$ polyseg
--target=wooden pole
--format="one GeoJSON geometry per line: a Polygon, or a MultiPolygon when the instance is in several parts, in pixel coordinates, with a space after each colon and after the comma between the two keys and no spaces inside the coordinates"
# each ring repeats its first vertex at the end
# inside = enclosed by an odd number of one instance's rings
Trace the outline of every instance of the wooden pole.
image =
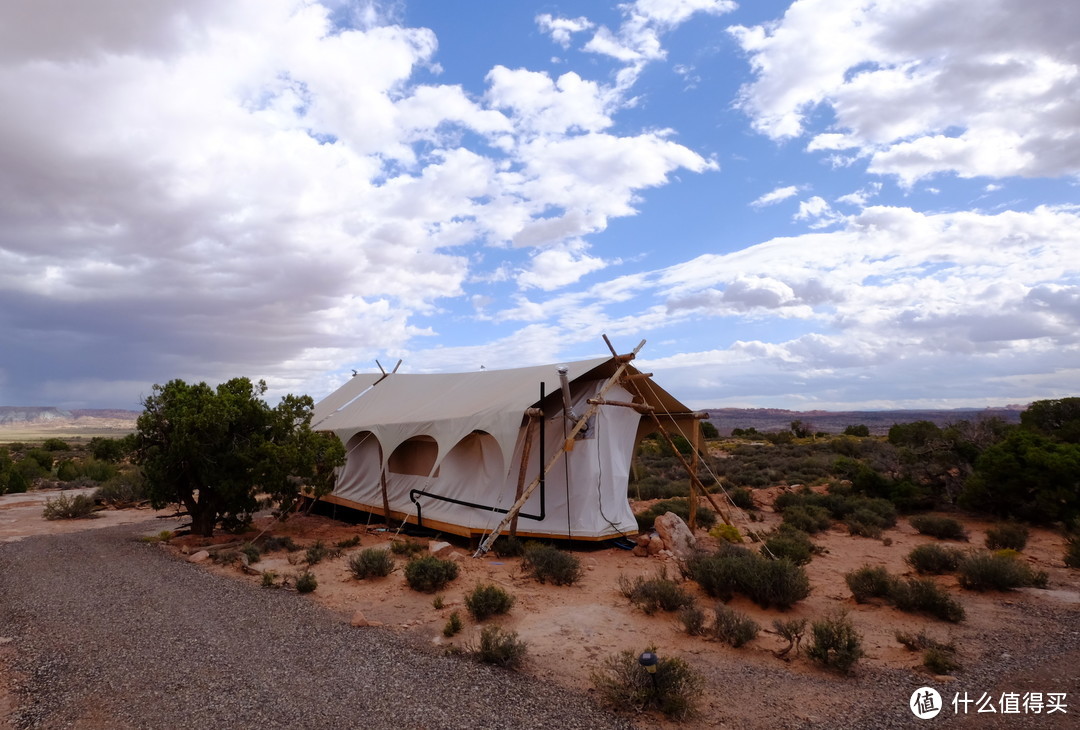
{"type": "Polygon", "coordinates": [[[699,465],[700,427],[700,423],[694,419],[691,434],[690,442],[692,447],[690,463],[690,486],[689,490],[690,516],[689,528],[692,534],[695,530],[696,526],[697,498],[697,485],[699,484],[698,469],[699,465]]]}
{"type": "Polygon", "coordinates": [[[711,494],[703,486],[697,476],[695,471],[692,470],[690,465],[679,451],[676,445],[657,415],[653,412],[652,416],[662,435],[684,467],[691,476],[692,483],[696,483],[696,486],[725,523],[731,525],[730,517],[720,507],[714,500],[711,494]]]}
{"type": "MultiPolygon", "coordinates": [[[[530,416],[527,425],[515,495],[515,502],[520,498],[524,490],[526,473],[528,465],[528,461],[531,454],[531,440],[537,418],[530,416]]],[[[516,537],[517,527],[517,516],[516,514],[510,524],[509,533],[511,537],[516,537]]]]}
{"type": "MultiPolygon", "coordinates": [[[[488,552],[497,537],[517,515],[540,482],[539,474],[529,485],[511,507],[501,521],[483,541],[472,557],[478,557],[488,552]]],[[[575,437],[585,426],[590,418],[596,413],[600,406],[592,405],[581,417],[568,434],[562,448],[557,451],[543,468],[542,474],[546,475],[572,446],[575,437]]],[[[643,338],[630,355],[617,356],[615,360],[621,362],[615,372],[605,383],[597,394],[597,399],[602,399],[609,389],[617,384],[630,362],[644,346],[646,342],[643,338]]]]}

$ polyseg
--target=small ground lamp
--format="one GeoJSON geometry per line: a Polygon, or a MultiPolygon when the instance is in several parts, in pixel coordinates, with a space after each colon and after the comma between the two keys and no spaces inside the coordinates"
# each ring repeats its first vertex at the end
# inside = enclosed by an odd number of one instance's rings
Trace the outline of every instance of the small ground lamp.
{"type": "Polygon", "coordinates": [[[655,689],[657,682],[656,672],[659,659],[654,652],[646,651],[639,656],[639,663],[649,674],[655,689]]]}

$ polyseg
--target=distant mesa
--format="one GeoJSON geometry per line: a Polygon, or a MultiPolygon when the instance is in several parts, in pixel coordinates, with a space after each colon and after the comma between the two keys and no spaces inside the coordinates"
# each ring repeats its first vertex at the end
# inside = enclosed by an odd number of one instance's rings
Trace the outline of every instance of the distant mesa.
{"type": "Polygon", "coordinates": [[[1015,424],[1020,422],[1020,414],[1028,406],[1011,406],[973,409],[930,410],[832,411],[793,411],[781,409],[703,408],[709,415],[709,421],[724,435],[729,435],[734,428],[746,429],[753,428],[760,432],[788,430],[792,421],[799,420],[813,431],[834,434],[842,433],[848,425],[865,425],[872,435],[886,435],[892,425],[922,421],[928,421],[940,427],[961,421],[976,421],[988,418],[999,418],[1008,423],[1015,424]]]}
{"type": "Polygon", "coordinates": [[[139,412],[135,411],[116,409],[79,409],[65,410],[55,407],[27,406],[0,406],[0,425],[23,424],[38,424],[65,421],[72,421],[87,418],[96,418],[133,420],[138,417],[139,412]]]}

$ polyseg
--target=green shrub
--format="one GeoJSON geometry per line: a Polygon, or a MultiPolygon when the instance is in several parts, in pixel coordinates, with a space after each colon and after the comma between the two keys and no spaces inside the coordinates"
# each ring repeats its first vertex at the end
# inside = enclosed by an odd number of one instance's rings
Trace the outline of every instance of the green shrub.
{"type": "Polygon", "coordinates": [[[727,643],[733,647],[738,648],[753,640],[757,635],[760,629],[757,623],[744,614],[719,603],[715,610],[714,619],[710,632],[713,637],[727,643]]]}
{"type": "Polygon", "coordinates": [[[77,479],[80,475],[80,471],[76,463],[70,459],[65,459],[59,463],[57,470],[57,480],[64,482],[69,482],[77,479]]]}
{"type": "Polygon", "coordinates": [[[101,437],[93,437],[89,443],[89,449],[94,459],[102,461],[116,462],[121,460],[125,454],[129,449],[126,441],[116,439],[101,437]]]}
{"type": "Polygon", "coordinates": [[[493,615],[502,615],[508,613],[516,600],[509,593],[500,587],[492,584],[478,584],[470,593],[466,595],[464,600],[466,608],[476,621],[482,621],[493,615]]]}
{"type": "MultiPolygon", "coordinates": [[[[24,474],[22,469],[16,468],[7,473],[7,478],[6,489],[2,493],[7,493],[11,494],[18,493],[24,493],[28,491],[30,487],[30,481],[24,474]]],[[[36,461],[32,463],[37,467],[36,461]]]]}
{"type": "Polygon", "coordinates": [[[675,720],[691,719],[697,711],[697,704],[704,688],[704,682],[700,675],[681,658],[660,657],[655,674],[650,675],[639,663],[639,655],[631,651],[624,651],[606,658],[600,670],[593,672],[591,679],[603,702],[616,710],[624,711],[629,708],[639,712],[647,710],[656,710],[675,720]]]}
{"type": "Polygon", "coordinates": [[[621,592],[630,602],[643,610],[647,615],[651,615],[660,610],[671,612],[693,605],[694,597],[675,582],[665,577],[658,577],[649,579],[639,576],[632,581],[625,576],[619,576],[618,582],[621,592]]]}
{"type": "Polygon", "coordinates": [[[491,625],[484,628],[481,633],[479,646],[474,653],[482,662],[508,668],[517,668],[523,661],[527,648],[527,643],[519,639],[517,632],[508,632],[498,626],[491,625]]]}
{"type": "Polygon", "coordinates": [[[687,634],[693,636],[700,636],[706,634],[706,617],[704,611],[696,605],[687,605],[678,611],[677,616],[678,621],[683,627],[687,634]]]}
{"type": "Polygon", "coordinates": [[[740,509],[748,511],[757,509],[757,505],[754,501],[751,491],[743,486],[738,488],[727,490],[727,494],[732,504],[740,509]]]}
{"type": "Polygon", "coordinates": [[[768,535],[763,542],[761,552],[765,557],[785,558],[797,565],[804,565],[810,562],[814,553],[815,547],[808,534],[798,529],[782,526],[782,528],[768,535]]]}
{"type": "Polygon", "coordinates": [[[930,578],[906,578],[892,581],[889,598],[899,609],[908,612],[919,612],[928,614],[940,619],[952,622],[962,621],[966,615],[963,606],[942,587],[930,578]]]}
{"type": "Polygon", "coordinates": [[[317,587],[318,583],[315,574],[309,571],[305,571],[296,577],[295,586],[298,593],[306,593],[313,592],[317,587]]]}
{"type": "Polygon", "coordinates": [[[250,543],[243,546],[240,550],[247,558],[249,563],[257,563],[260,559],[260,551],[258,547],[250,543]]]}
{"type": "Polygon", "coordinates": [[[40,466],[41,470],[45,473],[51,472],[54,462],[54,458],[52,453],[44,449],[38,448],[28,450],[25,458],[35,462],[40,466]]]}
{"type": "Polygon", "coordinates": [[[687,567],[688,576],[698,583],[707,595],[726,601],[730,600],[736,592],[741,592],[743,585],[746,581],[745,574],[753,569],[755,564],[750,560],[748,551],[740,551],[746,554],[721,554],[696,557],[690,560],[687,567]]]}
{"type": "Polygon", "coordinates": [[[455,635],[461,631],[463,627],[462,619],[457,611],[452,611],[443,629],[443,635],[449,638],[455,635]]]}
{"type": "Polygon", "coordinates": [[[865,603],[872,598],[888,598],[891,589],[892,579],[885,567],[865,565],[860,568],[845,575],[845,580],[857,603],[865,603]]]}
{"type": "Polygon", "coordinates": [[[809,534],[813,534],[829,528],[832,523],[832,517],[829,511],[824,507],[812,505],[797,505],[783,510],[783,523],[793,528],[809,534]]]}
{"type": "Polygon", "coordinates": [[[570,585],[578,581],[582,577],[583,573],[579,560],[574,556],[549,545],[540,543],[528,543],[525,547],[521,565],[524,572],[541,583],[550,582],[555,585],[570,585]]]}
{"type": "Polygon", "coordinates": [[[348,568],[355,578],[362,580],[367,578],[388,576],[394,569],[394,562],[388,550],[380,547],[371,547],[354,554],[348,559],[348,568]]]}
{"type": "Polygon", "coordinates": [[[513,557],[519,557],[523,556],[525,548],[524,542],[516,537],[510,536],[499,536],[492,546],[492,550],[496,556],[504,558],[513,557]]]}
{"type": "Polygon", "coordinates": [[[862,638],[848,617],[842,613],[836,613],[812,623],[810,640],[806,656],[826,667],[846,674],[850,673],[855,664],[864,654],[862,647],[862,638]]]}
{"type": "Polygon", "coordinates": [[[340,554],[340,550],[329,548],[319,539],[314,544],[308,547],[305,553],[305,562],[310,566],[316,565],[324,559],[337,557],[340,554]]]}
{"type": "Polygon", "coordinates": [[[784,558],[776,560],[762,560],[755,571],[750,574],[748,584],[744,586],[744,591],[749,598],[763,608],[775,607],[784,610],[808,596],[810,591],[809,580],[803,568],[784,558]]]}
{"type": "Polygon", "coordinates": [[[1015,523],[1005,523],[988,528],[985,543],[987,548],[991,550],[1011,549],[1017,551],[1021,551],[1025,548],[1031,533],[1026,526],[1015,523]]]}
{"type": "Polygon", "coordinates": [[[928,535],[939,539],[967,541],[968,537],[961,524],[953,518],[933,515],[919,515],[909,518],[910,524],[921,534],[928,535]]]}
{"type": "Polygon", "coordinates": [[[116,506],[126,506],[145,501],[149,499],[143,474],[139,468],[129,468],[114,475],[104,480],[94,493],[94,500],[116,506]]]}
{"type": "Polygon", "coordinates": [[[70,497],[62,492],[59,497],[47,499],[43,511],[43,516],[46,520],[75,519],[94,517],[95,504],[92,498],[86,495],[80,494],[70,497]]]}
{"type": "Polygon", "coordinates": [[[957,568],[960,585],[964,588],[977,591],[996,590],[1003,591],[1012,590],[1019,587],[1033,586],[1042,588],[1046,587],[1048,577],[1045,572],[1034,571],[1025,563],[1010,556],[981,551],[967,555],[960,563],[957,568]]]}
{"type": "Polygon", "coordinates": [[[784,610],[809,595],[809,581],[803,568],[784,558],[777,560],[769,560],[757,554],[744,551],[698,557],[690,561],[687,568],[689,576],[698,583],[708,595],[727,601],[737,592],[744,594],[763,608],[776,607],[784,610]]]}
{"type": "Polygon", "coordinates": [[[91,480],[100,484],[105,482],[119,473],[119,468],[116,464],[92,459],[85,462],[82,466],[81,470],[84,475],[91,480]]]}
{"type": "Polygon", "coordinates": [[[459,568],[457,564],[451,561],[441,559],[433,555],[425,555],[419,557],[415,557],[406,564],[404,571],[406,581],[413,590],[429,593],[433,593],[443,588],[458,576],[459,568]]]}
{"type": "Polygon", "coordinates": [[[70,445],[61,439],[57,438],[49,438],[44,441],[42,448],[50,452],[61,451],[70,451],[71,449],[70,445]]]}
{"type": "Polygon", "coordinates": [[[395,540],[390,543],[390,550],[396,555],[411,557],[423,552],[427,549],[421,543],[406,539],[404,540],[395,540]]]}
{"type": "Polygon", "coordinates": [[[904,560],[920,574],[943,574],[955,571],[963,557],[963,553],[957,549],[932,543],[915,547],[904,560]]]}
{"type": "Polygon", "coordinates": [[[276,581],[278,575],[273,571],[264,571],[261,575],[261,586],[264,588],[275,588],[279,586],[276,581]]]}
{"type": "Polygon", "coordinates": [[[877,539],[881,537],[882,531],[886,521],[877,513],[869,509],[861,508],[849,514],[844,521],[848,528],[851,535],[877,539]]]}

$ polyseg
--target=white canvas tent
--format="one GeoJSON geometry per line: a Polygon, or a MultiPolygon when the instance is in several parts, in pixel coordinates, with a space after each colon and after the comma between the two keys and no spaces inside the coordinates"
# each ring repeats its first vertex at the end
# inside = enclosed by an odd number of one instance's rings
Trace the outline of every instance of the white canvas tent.
{"type": "Polygon", "coordinates": [[[573,415],[588,416],[588,427],[569,443],[565,438],[575,424],[565,416],[557,365],[453,374],[358,374],[315,406],[312,428],[334,432],[346,446],[347,463],[340,469],[335,490],[323,500],[464,536],[486,535],[501,522],[524,489],[561,450],[566,452],[516,514],[516,535],[593,540],[637,533],[637,527],[626,496],[631,460],[639,438],[657,429],[654,414],[665,421],[667,429],[690,437],[697,429],[694,413],[627,363],[631,355],[566,363],[573,415]],[[591,405],[605,386],[604,405],[591,405]]]}

